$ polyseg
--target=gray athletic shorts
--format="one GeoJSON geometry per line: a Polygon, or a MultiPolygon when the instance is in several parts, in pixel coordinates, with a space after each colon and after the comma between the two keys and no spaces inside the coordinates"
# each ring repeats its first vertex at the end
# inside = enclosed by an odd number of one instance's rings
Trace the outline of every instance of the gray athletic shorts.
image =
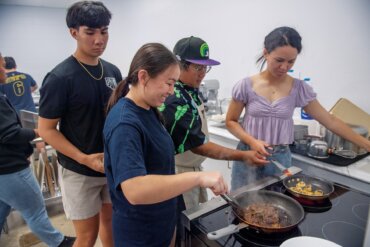
{"type": "Polygon", "coordinates": [[[62,195],[62,200],[64,209],[67,219],[74,220],[82,220],[90,218],[96,215],[100,212],[103,203],[107,203],[111,204],[111,201],[106,177],[94,177],[78,174],[59,165],[58,170],[60,187],[62,195]]]}

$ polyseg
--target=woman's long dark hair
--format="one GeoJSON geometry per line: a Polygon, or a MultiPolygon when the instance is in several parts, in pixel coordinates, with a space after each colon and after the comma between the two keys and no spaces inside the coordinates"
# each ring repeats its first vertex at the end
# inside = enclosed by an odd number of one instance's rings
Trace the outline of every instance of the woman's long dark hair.
{"type": "Polygon", "coordinates": [[[151,78],[154,78],[167,69],[171,66],[179,63],[175,55],[163,45],[159,43],[149,43],[142,46],[136,53],[131,63],[129,71],[127,77],[119,83],[113,92],[108,102],[107,113],[111,110],[113,106],[117,103],[119,99],[123,97],[128,93],[129,89],[128,85],[135,86],[138,82],[138,74],[139,70],[146,70],[148,74],[151,78]]]}
{"type": "MultiPolygon", "coordinates": [[[[294,29],[290,27],[279,27],[270,32],[265,38],[264,43],[264,47],[267,51],[269,53],[276,49],[276,48],[288,45],[297,49],[299,55],[302,49],[301,39],[302,41],[302,39],[298,32],[294,29]]],[[[263,54],[257,59],[256,64],[259,65],[260,63],[260,71],[262,71],[266,61],[263,54]]]]}

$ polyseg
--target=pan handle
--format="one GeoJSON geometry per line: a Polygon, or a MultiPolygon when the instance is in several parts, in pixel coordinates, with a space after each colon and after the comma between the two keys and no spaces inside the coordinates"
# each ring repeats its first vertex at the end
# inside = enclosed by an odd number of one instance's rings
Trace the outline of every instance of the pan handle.
{"type": "Polygon", "coordinates": [[[216,240],[222,237],[227,236],[231,234],[239,232],[240,228],[239,225],[231,224],[230,225],[224,228],[222,228],[218,230],[211,232],[207,234],[207,238],[210,240],[216,240]]]}

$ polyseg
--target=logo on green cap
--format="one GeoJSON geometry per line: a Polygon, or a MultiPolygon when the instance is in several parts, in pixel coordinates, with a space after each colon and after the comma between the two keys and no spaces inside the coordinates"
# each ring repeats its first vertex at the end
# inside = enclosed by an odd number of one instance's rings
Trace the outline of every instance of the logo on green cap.
{"type": "Polygon", "coordinates": [[[200,55],[203,57],[208,57],[209,55],[209,48],[207,43],[203,43],[200,48],[200,55]]]}

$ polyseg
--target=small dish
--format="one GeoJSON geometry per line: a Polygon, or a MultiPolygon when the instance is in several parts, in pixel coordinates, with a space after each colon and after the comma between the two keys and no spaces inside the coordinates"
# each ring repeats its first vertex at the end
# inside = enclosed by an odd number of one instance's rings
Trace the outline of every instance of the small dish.
{"type": "Polygon", "coordinates": [[[311,247],[315,246],[326,247],[343,247],[331,241],[325,239],[307,236],[299,236],[301,237],[297,237],[291,238],[283,242],[280,246],[281,247],[311,247]]]}

